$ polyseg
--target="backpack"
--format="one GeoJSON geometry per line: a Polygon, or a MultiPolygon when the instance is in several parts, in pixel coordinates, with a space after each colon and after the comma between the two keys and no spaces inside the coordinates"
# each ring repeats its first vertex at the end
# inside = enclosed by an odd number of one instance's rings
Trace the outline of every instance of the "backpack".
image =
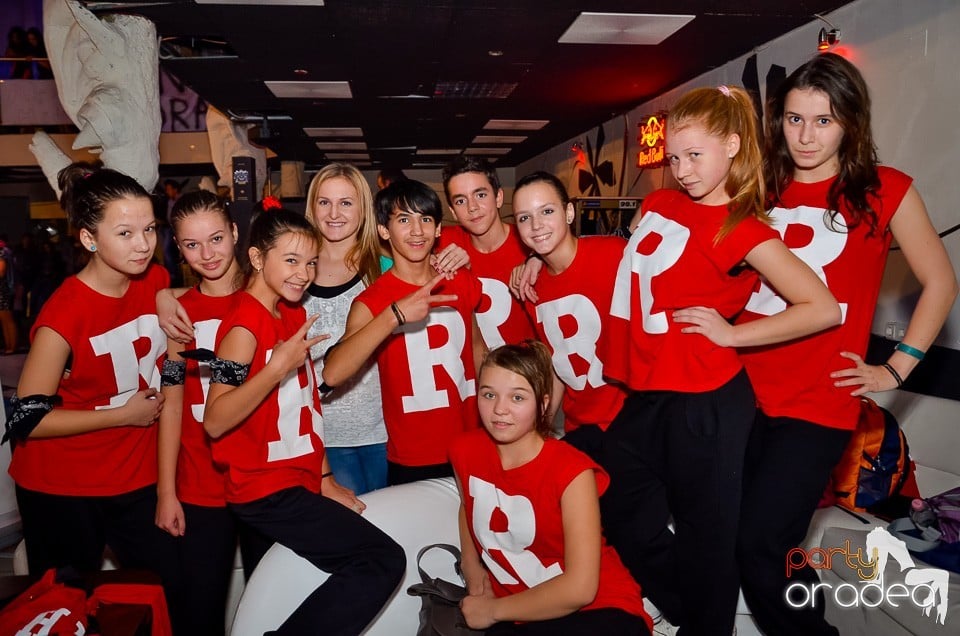
{"type": "Polygon", "coordinates": [[[899,493],[912,472],[913,466],[909,456],[909,447],[905,436],[894,416],[869,398],[862,397],[860,418],[841,459],[832,472],[831,485],[836,504],[851,510],[863,512],[868,508],[899,493]]]}

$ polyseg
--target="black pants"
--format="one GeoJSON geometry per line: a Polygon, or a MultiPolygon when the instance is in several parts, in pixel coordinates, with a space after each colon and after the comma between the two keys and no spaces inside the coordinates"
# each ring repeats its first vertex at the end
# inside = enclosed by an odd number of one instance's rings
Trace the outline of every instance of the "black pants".
{"type": "Polygon", "coordinates": [[[528,622],[519,624],[510,622],[498,623],[486,630],[486,636],[601,636],[605,634],[611,636],[646,636],[651,633],[643,619],[619,609],[603,608],[594,610],[579,611],[563,617],[549,620],[528,622]]]}
{"type": "Polygon", "coordinates": [[[206,507],[182,503],[186,528],[183,536],[174,538],[183,575],[185,607],[189,621],[186,633],[197,636],[222,636],[225,631],[226,602],[236,551],[236,524],[233,516],[226,507],[206,507]]]}
{"type": "Polygon", "coordinates": [[[388,470],[388,484],[392,486],[407,483],[434,478],[453,477],[453,472],[452,466],[449,462],[441,464],[435,464],[420,466],[408,466],[388,461],[387,472],[388,470]]]}
{"type": "Polygon", "coordinates": [[[747,453],[747,470],[742,508],[738,553],[744,597],[758,625],[767,635],[837,636],[838,630],[824,621],[824,598],[821,591],[816,598],[815,609],[796,610],[786,604],[784,595],[787,587],[794,582],[805,583],[807,587],[820,581],[816,571],[808,566],[794,571],[789,579],[786,575],[786,554],[803,541],[814,512],[828,482],[830,474],[844,451],[852,432],[829,428],[793,418],[773,418],[759,412],[747,453]]]}
{"type": "Polygon", "coordinates": [[[290,549],[330,575],[328,579],[308,596],[274,633],[280,635],[314,635],[320,630],[330,636],[359,634],[376,615],[397,587],[405,571],[405,554],[399,545],[360,515],[333,500],[300,487],[278,491],[267,497],[249,503],[229,505],[239,520],[290,549]]]}
{"type": "Polygon", "coordinates": [[[17,486],[16,492],[26,546],[30,574],[38,575],[50,568],[71,566],[82,572],[100,571],[105,546],[109,546],[123,568],[144,569],[155,572],[161,578],[175,633],[184,633],[189,620],[185,613],[182,589],[182,575],[179,569],[174,538],[154,524],[157,503],[156,486],[150,486],[119,495],[95,497],[55,495],[33,491],[17,486]]]}
{"type": "Polygon", "coordinates": [[[587,455],[601,466],[604,466],[605,460],[603,456],[603,449],[605,436],[605,432],[597,425],[593,424],[585,424],[565,434],[561,439],[587,455]]]}
{"type": "Polygon", "coordinates": [[[735,554],[742,484],[744,454],[756,411],[754,394],[743,371],[722,387],[705,393],[683,393],[663,391],[636,392],[630,395],[606,434],[605,456],[612,483],[600,501],[605,534],[646,594],[672,623],[680,625],[682,635],[719,634],[729,636],[733,628],[739,589],[739,576],[735,554]],[[666,527],[672,515],[675,534],[666,527]]]}

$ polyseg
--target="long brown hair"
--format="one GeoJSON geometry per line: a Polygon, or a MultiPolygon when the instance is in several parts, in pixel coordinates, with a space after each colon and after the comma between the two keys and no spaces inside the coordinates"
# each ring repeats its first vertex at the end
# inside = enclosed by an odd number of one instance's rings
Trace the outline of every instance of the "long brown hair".
{"type": "MultiPolygon", "coordinates": [[[[316,227],[316,201],[318,188],[326,181],[340,176],[350,182],[357,194],[357,202],[360,213],[360,221],[357,232],[356,241],[346,255],[346,265],[359,273],[367,287],[383,273],[380,264],[380,241],[377,232],[377,222],[374,212],[372,192],[366,180],[358,169],[350,164],[335,162],[326,165],[318,171],[311,181],[307,196],[307,220],[316,227]]],[[[319,247],[323,250],[323,238],[321,233],[319,247]]]]}
{"type": "Polygon", "coordinates": [[[725,184],[725,191],[731,199],[727,206],[729,213],[715,240],[720,241],[745,219],[752,217],[766,223],[770,221],[765,209],[765,186],[762,173],[762,158],[759,145],[759,125],[750,95],[743,88],[722,86],[718,88],[702,88],[694,89],[683,95],[669,111],[667,122],[668,128],[676,130],[697,124],[702,125],[708,133],[725,139],[734,134],[740,137],[740,149],[734,157],[725,184]]]}
{"type": "Polygon", "coordinates": [[[824,53],[816,56],[798,68],[783,81],[767,101],[765,169],[772,204],[779,203],[781,194],[792,181],[795,167],[783,134],[783,121],[786,97],[793,89],[812,89],[823,92],[829,100],[831,112],[844,131],[838,152],[839,172],[828,192],[827,199],[832,226],[845,225],[849,228],[863,222],[867,223],[871,233],[876,230],[878,217],[870,201],[879,191],[878,159],[871,127],[871,102],[867,85],[859,70],[845,58],[834,53],[824,53]],[[843,202],[852,220],[845,224],[837,224],[836,219],[843,202]]]}

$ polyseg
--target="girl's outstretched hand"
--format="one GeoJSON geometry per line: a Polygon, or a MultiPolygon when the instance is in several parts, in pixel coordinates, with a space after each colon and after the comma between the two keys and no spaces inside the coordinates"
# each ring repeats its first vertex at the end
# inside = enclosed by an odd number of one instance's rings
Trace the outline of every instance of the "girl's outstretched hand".
{"type": "Polygon", "coordinates": [[[122,408],[126,410],[121,425],[128,425],[144,427],[152,425],[159,416],[165,397],[155,389],[151,388],[139,391],[129,398],[122,408]]]}
{"type": "Polygon", "coordinates": [[[280,341],[273,347],[270,359],[267,366],[272,367],[278,372],[281,378],[304,364],[308,359],[310,348],[314,345],[329,338],[329,334],[321,334],[308,339],[306,335],[309,329],[320,315],[309,316],[305,322],[289,339],[280,341]]]}
{"type": "Polygon", "coordinates": [[[468,626],[474,629],[487,629],[497,622],[494,617],[494,610],[497,599],[488,583],[479,595],[468,595],[461,601],[460,606],[466,622],[468,626]]]}
{"type": "Polygon", "coordinates": [[[889,371],[882,366],[867,364],[859,355],[849,352],[841,352],[841,356],[853,361],[855,366],[831,372],[830,377],[835,379],[834,386],[839,387],[855,387],[850,396],[859,396],[871,392],[877,392],[891,390],[897,388],[897,381],[889,371]]]}
{"type": "Polygon", "coordinates": [[[459,296],[452,294],[433,295],[432,291],[440,282],[446,278],[446,274],[440,273],[429,282],[416,291],[400,300],[396,304],[400,310],[405,323],[418,322],[426,318],[430,310],[434,306],[456,301],[459,296]]]}
{"type": "Polygon", "coordinates": [[[692,325],[681,329],[681,333],[695,333],[703,335],[715,344],[726,347],[735,346],[734,337],[734,327],[718,312],[713,308],[697,306],[675,311],[673,315],[674,322],[687,323],[692,325]]]}

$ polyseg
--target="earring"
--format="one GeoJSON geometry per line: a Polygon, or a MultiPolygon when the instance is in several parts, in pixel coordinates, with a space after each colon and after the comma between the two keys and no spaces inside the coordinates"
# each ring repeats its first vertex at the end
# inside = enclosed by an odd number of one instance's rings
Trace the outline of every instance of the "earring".
{"type": "Polygon", "coordinates": [[[92,252],[96,252],[96,245],[90,245],[89,247],[89,251],[92,252]]]}

